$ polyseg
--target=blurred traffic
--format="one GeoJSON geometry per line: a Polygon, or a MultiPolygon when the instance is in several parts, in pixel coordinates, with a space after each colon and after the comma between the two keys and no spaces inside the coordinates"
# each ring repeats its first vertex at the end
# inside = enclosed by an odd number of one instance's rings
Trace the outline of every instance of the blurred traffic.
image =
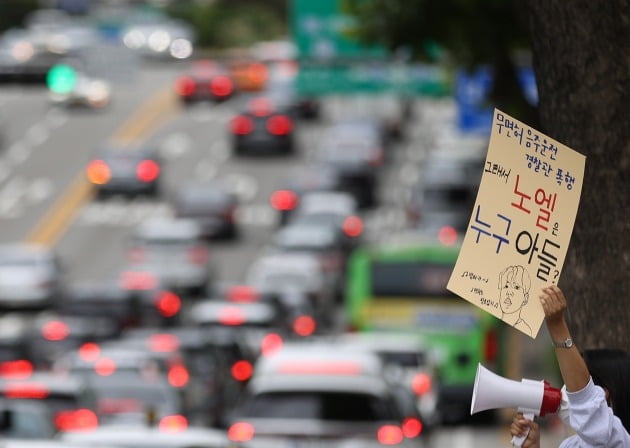
{"type": "Polygon", "coordinates": [[[259,42],[214,55],[200,47],[192,25],[160,13],[161,8],[135,9],[138,2],[58,2],[59,8],[43,7],[0,36],[0,362],[0,427],[8,446],[33,447],[46,442],[54,446],[153,447],[241,447],[502,446],[510,434],[491,411],[472,421],[469,408],[477,363],[502,370],[510,353],[509,331],[496,320],[448,292],[445,287],[470,216],[485,160],[486,134],[464,133],[457,125],[457,106],[452,95],[410,96],[389,92],[321,95],[300,88],[298,49],[290,38],[259,42]]]}

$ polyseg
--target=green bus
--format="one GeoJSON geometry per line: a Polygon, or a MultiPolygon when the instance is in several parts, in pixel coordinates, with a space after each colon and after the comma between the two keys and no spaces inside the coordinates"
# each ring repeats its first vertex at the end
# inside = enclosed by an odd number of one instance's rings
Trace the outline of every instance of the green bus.
{"type": "Polygon", "coordinates": [[[502,328],[500,320],[453,294],[446,287],[459,252],[459,246],[448,246],[436,242],[416,241],[412,243],[390,243],[359,248],[351,255],[348,266],[345,302],[345,309],[350,329],[354,331],[386,330],[419,332],[430,350],[436,355],[438,374],[438,408],[444,422],[457,422],[469,416],[472,393],[478,363],[500,373],[499,332],[502,328]]]}

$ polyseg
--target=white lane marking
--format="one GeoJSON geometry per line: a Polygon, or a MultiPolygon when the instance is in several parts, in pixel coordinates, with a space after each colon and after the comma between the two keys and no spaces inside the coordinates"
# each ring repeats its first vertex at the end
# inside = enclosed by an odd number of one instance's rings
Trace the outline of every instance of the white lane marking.
{"type": "Polygon", "coordinates": [[[241,202],[248,202],[255,198],[258,191],[258,183],[254,177],[237,173],[231,173],[224,176],[224,180],[230,190],[237,195],[241,202]]]}
{"type": "Polygon", "coordinates": [[[20,177],[16,177],[9,181],[0,192],[0,216],[7,218],[13,218],[19,216],[18,206],[21,195],[25,189],[26,181],[20,177]]]}
{"type": "Polygon", "coordinates": [[[65,124],[68,120],[68,113],[65,111],[58,108],[53,108],[48,111],[45,117],[45,121],[52,129],[60,127],[65,124]]]}
{"type": "Polygon", "coordinates": [[[223,139],[219,139],[212,143],[210,147],[210,154],[217,162],[222,163],[228,160],[231,156],[231,152],[227,141],[223,139]]]}
{"type": "Polygon", "coordinates": [[[10,161],[15,165],[22,163],[28,158],[32,151],[32,147],[26,143],[22,141],[17,141],[11,145],[7,151],[7,156],[10,161]]]}
{"type": "Polygon", "coordinates": [[[77,225],[88,226],[133,227],[148,219],[171,217],[173,214],[170,205],[164,202],[155,202],[142,198],[137,198],[129,200],[119,197],[115,197],[104,200],[98,200],[88,203],[82,209],[77,221],[77,225]]]}
{"type": "Polygon", "coordinates": [[[40,122],[32,126],[27,132],[24,139],[33,146],[38,146],[45,142],[50,136],[50,132],[46,123],[44,122],[40,122]]]}
{"type": "Polygon", "coordinates": [[[2,159],[0,159],[0,182],[4,181],[10,174],[11,173],[10,164],[10,163],[2,159]]]}
{"type": "Polygon", "coordinates": [[[195,167],[195,177],[198,181],[202,182],[206,182],[212,179],[217,175],[218,169],[212,160],[204,158],[197,163],[195,167]]]}
{"type": "Polygon", "coordinates": [[[192,147],[192,140],[186,133],[172,133],[165,138],[160,150],[161,156],[168,160],[180,158],[190,151],[192,147]]]}
{"type": "Polygon", "coordinates": [[[46,178],[38,178],[33,181],[27,189],[25,193],[25,198],[29,203],[34,204],[41,202],[49,198],[52,194],[54,190],[54,184],[50,179],[46,178]]]}
{"type": "Polygon", "coordinates": [[[27,206],[32,206],[42,202],[49,198],[54,190],[54,186],[51,180],[47,178],[39,178],[32,180],[28,180],[19,176],[10,180],[0,191],[0,218],[18,218],[23,214],[27,206]]]}

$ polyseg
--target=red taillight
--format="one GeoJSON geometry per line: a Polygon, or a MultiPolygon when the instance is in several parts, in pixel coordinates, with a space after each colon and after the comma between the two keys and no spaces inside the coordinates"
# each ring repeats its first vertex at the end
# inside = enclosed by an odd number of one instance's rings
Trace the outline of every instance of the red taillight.
{"type": "Polygon", "coordinates": [[[235,362],[232,366],[230,370],[231,375],[235,380],[243,382],[249,380],[253,373],[253,368],[252,364],[248,361],[244,360],[240,360],[235,362]]]}
{"type": "Polygon", "coordinates": [[[175,89],[176,93],[181,96],[189,96],[193,94],[195,90],[196,85],[194,79],[187,77],[181,77],[176,80],[175,89]]]}
{"type": "Polygon", "coordinates": [[[45,323],[42,328],[41,331],[44,338],[50,341],[59,341],[63,340],[68,336],[70,331],[68,325],[62,321],[54,320],[45,323]]]}
{"type": "Polygon", "coordinates": [[[117,368],[116,364],[112,359],[108,358],[100,358],[95,361],[94,365],[94,369],[97,374],[101,376],[109,376],[115,373],[117,368]]]}
{"type": "Polygon", "coordinates": [[[207,248],[202,246],[197,246],[189,249],[187,254],[189,261],[195,264],[203,264],[207,262],[209,258],[209,253],[207,248]]]}
{"type": "Polygon", "coordinates": [[[402,428],[403,435],[407,438],[413,438],[418,437],[421,433],[423,429],[423,425],[421,421],[416,418],[411,417],[407,418],[403,421],[402,428]]]}
{"type": "Polygon", "coordinates": [[[180,342],[178,337],[172,334],[164,333],[157,333],[159,334],[154,334],[149,337],[148,344],[149,348],[152,352],[169,353],[176,351],[180,347],[180,342]]]}
{"type": "Polygon", "coordinates": [[[33,366],[31,362],[27,360],[19,359],[21,360],[17,360],[7,361],[0,363],[0,377],[7,379],[25,379],[29,377],[33,372],[33,366]]]}
{"type": "Polygon", "coordinates": [[[316,328],[316,323],[314,319],[310,316],[303,315],[296,318],[293,323],[293,330],[297,335],[305,337],[311,335],[315,332],[316,328]]]}
{"type": "Polygon", "coordinates": [[[293,128],[293,124],[290,118],[284,115],[274,115],[267,120],[266,127],[269,132],[273,135],[280,136],[289,134],[293,128]]]}
{"type": "Polygon", "coordinates": [[[162,418],[159,423],[159,431],[164,432],[173,433],[180,432],[186,430],[188,426],[188,422],[187,418],[181,415],[170,415],[162,418]]]}
{"type": "Polygon", "coordinates": [[[279,211],[287,211],[295,209],[298,203],[298,196],[295,192],[288,190],[278,190],[273,193],[270,198],[270,202],[273,208],[279,211]]]}
{"type": "Polygon", "coordinates": [[[385,425],[378,429],[377,438],[378,442],[384,445],[396,445],[401,443],[404,439],[403,432],[401,428],[395,425],[385,425]]]}
{"type": "Polygon", "coordinates": [[[98,426],[98,418],[92,410],[86,409],[78,409],[76,410],[71,410],[61,411],[57,413],[54,420],[57,428],[61,431],[87,431],[96,429],[98,426]]]}
{"type": "Polygon", "coordinates": [[[252,132],[254,128],[254,123],[252,119],[244,115],[240,115],[233,118],[230,123],[231,130],[233,134],[240,135],[246,135],[252,132]]]}
{"type": "Polygon", "coordinates": [[[497,336],[495,330],[490,330],[485,333],[484,338],[484,357],[486,361],[491,363],[495,362],[498,354],[497,336]]]}
{"type": "Polygon", "coordinates": [[[247,285],[235,285],[230,287],[226,295],[228,300],[232,302],[255,302],[259,300],[260,294],[257,289],[247,285]]]}
{"type": "Polygon", "coordinates": [[[439,230],[438,235],[438,239],[443,245],[448,246],[452,246],[456,244],[458,238],[458,234],[455,228],[451,226],[444,226],[439,230]]]}
{"type": "Polygon", "coordinates": [[[94,184],[98,185],[102,185],[107,183],[111,178],[111,171],[108,165],[102,160],[93,160],[88,166],[86,170],[86,174],[89,181],[94,184]]]}
{"type": "Polygon", "coordinates": [[[4,386],[4,396],[10,399],[44,399],[50,395],[50,390],[45,385],[40,383],[26,382],[23,383],[19,382],[14,383],[10,382],[4,386]]]}
{"type": "Polygon", "coordinates": [[[81,359],[87,362],[93,362],[97,360],[100,356],[101,350],[98,344],[92,342],[88,342],[81,345],[78,350],[78,354],[81,359]]]}
{"type": "Polygon", "coordinates": [[[364,227],[363,221],[359,216],[351,215],[346,218],[343,222],[342,226],[342,230],[347,236],[355,238],[360,236],[362,234],[364,227]]]}
{"type": "Polygon", "coordinates": [[[416,395],[420,396],[430,391],[432,386],[431,380],[430,376],[424,373],[419,373],[413,377],[411,386],[413,391],[416,395]]]}
{"type": "Polygon", "coordinates": [[[210,85],[210,89],[213,95],[220,97],[224,97],[230,95],[233,91],[233,82],[229,77],[225,76],[217,76],[212,79],[210,85]]]}
{"type": "Polygon", "coordinates": [[[181,308],[181,301],[180,297],[176,294],[170,291],[163,291],[158,294],[155,304],[158,311],[162,316],[167,318],[172,317],[178,314],[181,308]]]}
{"type": "Polygon", "coordinates": [[[151,182],[157,179],[160,173],[160,166],[156,161],[152,160],[143,160],[137,165],[136,170],[136,174],[139,180],[143,182],[151,182]]]}
{"type": "Polygon", "coordinates": [[[230,441],[235,442],[245,442],[250,441],[253,437],[255,432],[252,424],[245,422],[239,422],[232,424],[228,430],[227,435],[230,441]]]}
{"type": "Polygon", "coordinates": [[[228,306],[222,308],[219,313],[218,320],[220,324],[228,326],[238,326],[243,324],[246,320],[244,312],[239,308],[235,306],[228,306]]]}
{"type": "Polygon", "coordinates": [[[167,378],[170,385],[176,388],[180,388],[185,386],[188,382],[190,377],[189,373],[185,366],[177,364],[170,367],[168,373],[167,378]]]}
{"type": "Polygon", "coordinates": [[[264,356],[271,356],[281,348],[283,344],[283,339],[279,334],[275,333],[269,333],[262,338],[261,345],[261,354],[264,356]]]}

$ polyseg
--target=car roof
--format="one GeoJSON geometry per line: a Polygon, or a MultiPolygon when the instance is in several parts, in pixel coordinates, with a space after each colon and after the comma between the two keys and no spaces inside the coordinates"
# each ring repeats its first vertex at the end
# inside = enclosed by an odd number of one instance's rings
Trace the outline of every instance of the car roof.
{"type": "Polygon", "coordinates": [[[336,229],[332,226],[324,226],[306,223],[295,223],[287,226],[277,231],[273,238],[274,244],[280,247],[288,247],[296,245],[302,248],[311,248],[326,247],[335,243],[337,234],[336,229]]]}
{"type": "Polygon", "coordinates": [[[251,381],[251,390],[255,393],[275,391],[302,390],[325,391],[342,391],[363,392],[378,395],[386,391],[389,387],[383,375],[383,365],[381,359],[375,354],[367,351],[347,350],[338,346],[332,351],[329,344],[307,343],[294,343],[288,342],[280,349],[269,356],[259,358],[254,369],[255,373],[251,381]]]}
{"type": "Polygon", "coordinates": [[[11,384],[28,385],[35,385],[43,387],[47,389],[52,393],[56,394],[69,395],[75,394],[84,390],[87,386],[83,379],[75,375],[58,374],[51,372],[36,371],[27,378],[23,379],[8,379],[0,378],[0,388],[3,392],[12,387],[11,384]]]}
{"type": "Polygon", "coordinates": [[[354,196],[347,192],[327,191],[312,191],[304,194],[300,200],[299,211],[301,213],[333,212],[342,213],[353,213],[357,208],[357,202],[354,196]]]}
{"type": "Polygon", "coordinates": [[[320,263],[316,255],[308,252],[296,252],[286,253],[269,253],[261,256],[254,260],[250,267],[250,273],[261,270],[274,272],[280,272],[286,270],[293,273],[295,270],[314,269],[319,269],[320,263]]]}
{"type": "Polygon", "coordinates": [[[192,219],[182,219],[160,218],[145,221],[136,228],[134,233],[138,237],[152,239],[168,238],[187,239],[196,239],[200,238],[201,232],[200,225],[192,219]]]}
{"type": "Polygon", "coordinates": [[[17,257],[21,258],[44,259],[53,257],[53,253],[48,247],[33,244],[19,243],[7,243],[5,244],[0,244],[0,259],[5,258],[13,258],[17,257]]]}
{"type": "Polygon", "coordinates": [[[369,332],[360,332],[344,333],[328,337],[324,336],[324,338],[335,344],[352,347],[363,348],[377,351],[384,350],[392,352],[401,351],[399,352],[412,351],[425,352],[428,348],[424,339],[420,335],[411,333],[375,331],[369,332]]]}
{"type": "Polygon", "coordinates": [[[173,448],[186,447],[209,448],[222,448],[227,446],[228,442],[224,431],[202,427],[190,427],[178,432],[169,432],[160,430],[159,427],[145,427],[137,425],[108,425],[101,426],[93,431],[85,432],[63,433],[60,439],[67,444],[70,441],[73,447],[77,443],[82,443],[88,446],[101,446],[105,445],[120,446],[173,448]]]}
{"type": "Polygon", "coordinates": [[[226,325],[239,325],[234,322],[240,322],[244,324],[266,323],[272,320],[276,315],[276,309],[272,304],[263,302],[247,303],[229,302],[210,299],[211,300],[200,301],[193,305],[190,310],[190,318],[197,323],[220,323],[223,321],[227,322],[226,325]]]}

